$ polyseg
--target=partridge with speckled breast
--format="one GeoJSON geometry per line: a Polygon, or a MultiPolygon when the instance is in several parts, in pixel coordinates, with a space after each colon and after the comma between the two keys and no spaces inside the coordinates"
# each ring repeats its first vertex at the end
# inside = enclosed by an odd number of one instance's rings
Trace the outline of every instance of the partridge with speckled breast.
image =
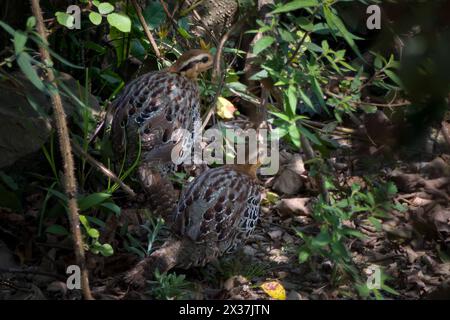
{"type": "Polygon", "coordinates": [[[137,175],[144,189],[149,196],[151,210],[157,214],[167,217],[172,211],[178,199],[172,184],[166,175],[173,170],[175,165],[172,160],[172,154],[177,155],[179,160],[191,153],[193,136],[175,135],[176,129],[184,129],[193,134],[196,126],[200,121],[200,102],[199,91],[196,79],[199,73],[207,70],[212,66],[213,58],[211,54],[205,50],[195,49],[185,52],[169,69],[148,73],[137,78],[127,85],[120,95],[113,103],[114,111],[111,130],[113,149],[117,161],[122,161],[125,156],[127,166],[131,166],[136,160],[140,150],[140,160],[137,170],[137,175]]]}
{"type": "Polygon", "coordinates": [[[223,255],[232,252],[245,243],[254,230],[259,219],[261,195],[256,175],[257,165],[225,165],[205,172],[192,181],[182,193],[178,204],[173,213],[174,217],[174,222],[173,226],[174,234],[162,247],[140,262],[125,275],[125,281],[138,287],[145,284],[145,279],[151,278],[157,268],[160,272],[165,272],[175,267],[187,269],[193,266],[202,266],[223,255]]]}

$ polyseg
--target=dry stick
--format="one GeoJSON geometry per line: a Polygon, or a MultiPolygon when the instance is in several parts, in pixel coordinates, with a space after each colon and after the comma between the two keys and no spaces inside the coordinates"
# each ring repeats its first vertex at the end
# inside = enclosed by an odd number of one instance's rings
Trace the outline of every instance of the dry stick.
{"type": "MultiPolygon", "coordinates": [[[[305,155],[307,161],[313,160],[315,158],[315,154],[313,149],[310,144],[307,138],[302,134],[300,137],[301,141],[302,148],[305,155]]],[[[327,203],[329,202],[329,194],[325,186],[325,182],[322,175],[321,174],[315,178],[316,182],[321,193],[327,203]]]]}
{"type": "Polygon", "coordinates": [[[101,163],[95,159],[81,148],[76,142],[72,141],[71,142],[74,150],[80,157],[84,157],[87,161],[99,171],[104,174],[107,178],[109,178],[120,186],[129,196],[133,198],[137,195],[136,194],[131,188],[119,179],[112,171],[107,168],[101,163]]]}
{"type": "MultiPolygon", "coordinates": [[[[61,98],[57,90],[50,90],[50,92],[55,118],[64,170],[64,184],[65,190],[68,200],[68,211],[74,245],[75,256],[77,265],[81,268],[81,282],[83,295],[86,300],[93,300],[89,285],[88,273],[86,267],[84,250],[80,227],[79,219],[78,206],[76,198],[77,186],[74,171],[74,162],[70,142],[69,133],[66,121],[66,115],[63,107],[61,98]]],[[[37,21],[37,30],[44,43],[48,43],[47,38],[47,31],[43,21],[42,11],[38,0],[31,0],[32,11],[37,21]]],[[[41,46],[39,48],[42,61],[51,65],[51,57],[47,49],[41,46]]],[[[57,88],[53,71],[51,68],[46,68],[47,73],[46,75],[48,82],[57,88]]]]}
{"type": "Polygon", "coordinates": [[[224,35],[221,39],[217,48],[215,57],[214,58],[214,62],[212,76],[212,83],[216,82],[219,77],[219,85],[217,90],[211,107],[204,119],[202,126],[202,131],[206,127],[216,108],[217,101],[221,93],[225,77],[222,75],[221,68],[221,60],[222,56],[223,48],[229,37],[244,24],[245,20],[243,19],[232,26],[224,35]]]}
{"type": "Polygon", "coordinates": [[[131,0],[132,3],[138,16],[140,22],[148,39],[149,40],[158,59],[161,58],[161,55],[157,45],[150,31],[144,18],[142,14],[142,11],[140,7],[137,3],[136,0],[131,0]]]}

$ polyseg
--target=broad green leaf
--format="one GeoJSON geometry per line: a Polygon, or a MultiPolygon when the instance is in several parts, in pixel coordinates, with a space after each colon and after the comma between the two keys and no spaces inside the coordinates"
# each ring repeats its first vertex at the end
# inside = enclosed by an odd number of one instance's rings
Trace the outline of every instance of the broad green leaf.
{"type": "Polygon", "coordinates": [[[1,179],[11,190],[16,191],[18,190],[18,186],[16,182],[8,175],[6,174],[2,171],[0,171],[0,177],[1,179]]]}
{"type": "Polygon", "coordinates": [[[52,56],[64,64],[70,67],[78,69],[83,69],[84,71],[84,67],[79,66],[72,63],[67,60],[58,54],[50,48],[47,44],[43,42],[39,35],[36,33],[30,36],[31,39],[41,46],[45,47],[50,53],[52,56]]]}
{"type": "Polygon", "coordinates": [[[114,6],[107,2],[103,2],[98,5],[98,9],[100,14],[108,14],[114,11],[114,6]]]}
{"type": "Polygon", "coordinates": [[[148,26],[151,30],[155,29],[162,25],[165,21],[166,19],[166,15],[164,9],[159,1],[153,1],[151,3],[150,1],[143,12],[143,15],[146,22],[147,22],[148,26]]]}
{"type": "Polygon", "coordinates": [[[319,2],[316,0],[294,0],[283,5],[271,12],[272,14],[279,13],[287,12],[299,9],[301,8],[314,7],[319,5],[319,2]]]}
{"type": "Polygon", "coordinates": [[[100,235],[99,231],[97,229],[93,228],[90,228],[86,230],[89,236],[95,239],[98,239],[100,235]]]}
{"type": "Polygon", "coordinates": [[[114,251],[111,245],[107,243],[101,245],[98,249],[101,254],[106,257],[110,256],[114,254],[114,251]]]}
{"type": "Polygon", "coordinates": [[[309,108],[313,111],[317,112],[317,111],[312,102],[310,98],[306,95],[302,89],[299,89],[301,98],[308,108],[309,108]]]}
{"type": "Polygon", "coordinates": [[[107,193],[94,193],[79,199],[78,202],[80,210],[80,211],[84,211],[93,207],[100,204],[111,197],[111,194],[107,193]]]}
{"type": "Polygon", "coordinates": [[[131,21],[129,17],[121,13],[112,13],[107,15],[107,20],[110,25],[118,29],[119,31],[127,33],[130,32],[131,28],[131,21]]]}
{"type": "Polygon", "coordinates": [[[393,72],[389,70],[385,70],[386,75],[396,84],[401,87],[403,87],[403,84],[399,77],[393,72]]]}
{"type": "Polygon", "coordinates": [[[26,23],[26,27],[28,31],[32,30],[35,27],[36,23],[36,18],[33,16],[32,16],[28,18],[26,23]]]}
{"type": "Polygon", "coordinates": [[[58,235],[68,235],[69,233],[69,231],[64,227],[60,225],[55,224],[50,226],[44,231],[47,233],[58,235]]]}
{"type": "Polygon", "coordinates": [[[56,12],[55,15],[57,19],[57,22],[62,25],[68,27],[66,28],[71,28],[74,26],[75,20],[73,16],[65,12],[56,12]]]}
{"type": "Polygon", "coordinates": [[[304,249],[300,251],[298,257],[299,263],[301,264],[307,261],[310,255],[310,253],[306,250],[304,249]]]}
{"type": "Polygon", "coordinates": [[[22,202],[20,198],[18,196],[16,192],[11,191],[5,187],[4,186],[4,185],[0,183],[0,207],[8,208],[16,212],[21,212],[23,208],[22,207],[22,202]]]}
{"type": "Polygon", "coordinates": [[[368,219],[373,225],[376,229],[378,231],[382,231],[382,225],[380,220],[375,218],[376,217],[368,217],[368,219]]]}
{"type": "Polygon", "coordinates": [[[115,204],[111,202],[104,202],[106,203],[102,203],[100,206],[105,208],[109,210],[115,214],[117,216],[119,216],[121,212],[121,208],[115,204]]]}
{"type": "Polygon", "coordinates": [[[358,56],[359,57],[364,60],[360,52],[353,39],[354,37],[347,29],[341,19],[331,11],[328,7],[324,7],[324,13],[327,23],[331,28],[335,28],[339,31],[341,35],[346,41],[352,49],[358,56]]]}
{"type": "Polygon", "coordinates": [[[325,100],[324,99],[324,95],[319,83],[316,77],[312,77],[311,86],[316,97],[322,109],[327,111],[327,113],[329,113],[328,108],[326,108],[325,100]]]}
{"type": "Polygon", "coordinates": [[[249,79],[250,80],[256,81],[259,80],[263,79],[268,77],[268,74],[267,70],[262,70],[252,75],[249,79]]]}
{"type": "Polygon", "coordinates": [[[26,52],[22,51],[18,56],[17,59],[17,63],[19,66],[21,70],[28,79],[35,87],[41,91],[45,91],[45,86],[43,82],[39,77],[37,73],[32,64],[32,59],[30,55],[26,52]]]}
{"type": "Polygon", "coordinates": [[[295,124],[293,124],[288,127],[289,135],[293,144],[298,148],[301,146],[300,137],[300,133],[298,128],[295,124]]]}
{"type": "Polygon", "coordinates": [[[266,49],[274,43],[275,39],[272,37],[268,36],[264,36],[255,43],[253,47],[253,53],[256,55],[266,49]]]}
{"type": "Polygon", "coordinates": [[[381,289],[391,294],[396,295],[401,295],[396,290],[392,288],[387,285],[383,284],[381,287],[381,289]]]}
{"type": "Polygon", "coordinates": [[[295,86],[291,85],[288,88],[287,94],[288,94],[289,109],[291,113],[292,116],[295,116],[296,114],[297,107],[298,103],[297,96],[297,91],[295,86]]]}
{"type": "Polygon", "coordinates": [[[98,13],[93,11],[89,13],[89,20],[95,25],[100,25],[102,21],[102,16],[98,13]]]}
{"type": "Polygon", "coordinates": [[[331,242],[331,237],[327,229],[326,228],[322,228],[320,232],[316,237],[312,239],[311,245],[314,247],[319,248],[323,247],[327,245],[331,242]]]}
{"type": "Polygon", "coordinates": [[[335,254],[344,259],[347,260],[348,256],[348,252],[343,243],[339,242],[335,242],[331,243],[331,248],[335,254]]]}
{"type": "Polygon", "coordinates": [[[192,37],[187,30],[181,27],[180,27],[178,28],[177,29],[177,30],[183,38],[188,39],[192,39],[192,37]]]}
{"type": "Polygon", "coordinates": [[[291,120],[286,114],[279,112],[275,112],[271,111],[270,113],[285,121],[290,122],[291,120]]]}
{"type": "Polygon", "coordinates": [[[314,134],[304,127],[300,125],[299,124],[298,128],[301,133],[302,134],[311,141],[315,144],[318,145],[322,145],[322,144],[315,134],[314,134]]]}
{"type": "Polygon", "coordinates": [[[0,22],[0,26],[12,36],[14,36],[15,32],[16,31],[7,24],[1,21],[0,22]]]}

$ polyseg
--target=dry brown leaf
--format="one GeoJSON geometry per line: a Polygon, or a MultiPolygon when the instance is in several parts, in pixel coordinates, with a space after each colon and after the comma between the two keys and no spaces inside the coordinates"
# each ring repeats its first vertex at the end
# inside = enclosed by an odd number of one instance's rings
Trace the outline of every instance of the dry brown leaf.
{"type": "Polygon", "coordinates": [[[276,207],[277,210],[282,217],[286,217],[292,215],[310,215],[311,211],[311,210],[308,205],[311,199],[309,198],[290,198],[288,199],[282,199],[276,207]]]}

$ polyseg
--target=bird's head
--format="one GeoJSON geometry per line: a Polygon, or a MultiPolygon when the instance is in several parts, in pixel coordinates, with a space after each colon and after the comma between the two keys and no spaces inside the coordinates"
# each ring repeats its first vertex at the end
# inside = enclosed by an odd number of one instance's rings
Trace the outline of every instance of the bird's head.
{"type": "Polygon", "coordinates": [[[199,73],[203,72],[211,68],[213,64],[213,57],[208,51],[200,49],[193,49],[183,53],[180,57],[168,70],[170,72],[178,73],[192,79],[196,79],[199,73]]]}

